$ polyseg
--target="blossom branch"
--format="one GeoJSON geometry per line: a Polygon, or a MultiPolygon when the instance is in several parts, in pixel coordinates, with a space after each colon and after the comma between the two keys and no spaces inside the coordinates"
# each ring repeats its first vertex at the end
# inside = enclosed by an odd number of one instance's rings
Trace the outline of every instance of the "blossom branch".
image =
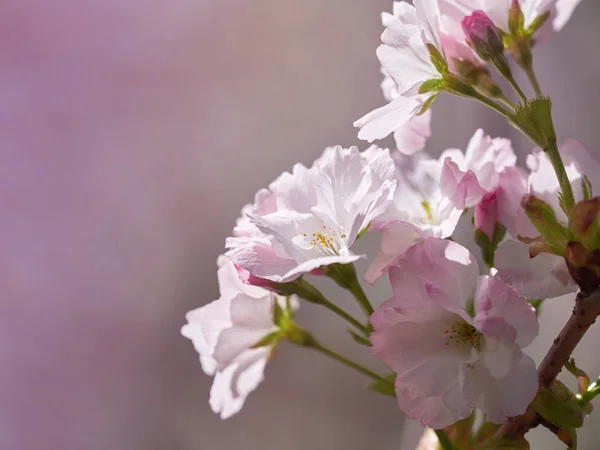
{"type": "MultiPolygon", "coordinates": [[[[572,314],[544,358],[538,369],[538,378],[540,387],[549,387],[558,375],[589,328],[596,320],[600,313],[600,289],[588,295],[580,292],[577,296],[572,314]]],[[[530,405],[525,414],[513,418],[499,429],[498,435],[503,436],[514,434],[524,434],[530,429],[539,424],[539,416],[530,405]]]]}

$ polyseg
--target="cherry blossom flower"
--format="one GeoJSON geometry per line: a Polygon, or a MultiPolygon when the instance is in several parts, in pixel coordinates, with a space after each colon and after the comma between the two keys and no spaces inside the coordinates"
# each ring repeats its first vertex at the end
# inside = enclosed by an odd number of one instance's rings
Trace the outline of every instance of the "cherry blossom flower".
{"type": "Polygon", "coordinates": [[[478,129],[470,140],[465,152],[455,149],[450,149],[443,152],[440,158],[444,161],[444,165],[440,181],[442,190],[456,207],[462,209],[475,206],[487,192],[491,191],[498,185],[501,173],[504,169],[515,165],[516,159],[510,140],[502,138],[492,138],[484,134],[483,130],[478,129]]]}
{"type": "Polygon", "coordinates": [[[383,275],[391,262],[417,241],[429,237],[447,238],[452,235],[462,214],[462,210],[455,208],[440,190],[440,181],[442,166],[442,161],[429,157],[426,153],[422,152],[412,157],[406,157],[402,155],[395,155],[397,177],[397,184],[394,196],[394,202],[383,216],[372,224],[370,230],[382,230],[381,249],[373,259],[370,266],[365,275],[365,279],[368,283],[372,284],[383,275]]]}
{"type": "MultiPolygon", "coordinates": [[[[469,15],[478,10],[485,12],[493,21],[496,26],[506,32],[508,31],[509,11],[513,0],[444,0],[447,5],[444,9],[446,15],[455,18],[454,22],[460,22],[464,16],[469,15]]],[[[569,20],[575,9],[581,0],[520,0],[519,3],[524,16],[524,27],[527,28],[539,17],[550,12],[550,18],[547,22],[550,27],[555,31],[560,31],[565,24],[569,20]]]]}
{"type": "MultiPolygon", "coordinates": [[[[529,246],[518,240],[525,238],[534,239],[540,235],[526,216],[517,199],[529,192],[549,204],[560,221],[566,225],[567,217],[559,204],[558,195],[560,187],[548,156],[538,148],[526,160],[531,171],[526,184],[513,177],[511,182],[504,183],[503,195],[507,196],[504,205],[512,204],[512,214],[505,214],[505,222],[512,239],[501,244],[497,250],[494,263],[499,276],[515,287],[521,294],[531,298],[552,298],[577,291],[577,285],[570,276],[564,258],[550,254],[541,254],[530,256],[529,246]]],[[[585,175],[594,186],[600,185],[600,155],[587,150],[578,141],[570,140],[559,146],[568,177],[571,182],[576,201],[584,200],[582,185],[585,175]]]]}
{"type": "Polygon", "coordinates": [[[457,41],[450,35],[443,32],[442,27],[443,18],[440,11],[440,2],[436,0],[415,0],[412,5],[405,2],[394,2],[392,14],[382,13],[382,22],[385,28],[381,38],[382,44],[377,50],[377,55],[381,63],[383,72],[387,77],[384,83],[384,94],[390,103],[369,113],[353,124],[360,129],[358,137],[371,142],[385,137],[402,126],[419,112],[436,92],[420,93],[419,89],[426,80],[438,79],[442,76],[432,61],[427,45],[434,47],[440,55],[452,62],[453,58],[479,60],[464,42],[464,35],[462,42],[457,41]]]}
{"type": "Polygon", "coordinates": [[[512,416],[522,414],[535,396],[538,386],[534,361],[521,350],[530,344],[539,331],[534,309],[513,289],[497,278],[489,276],[479,276],[479,268],[474,258],[467,249],[452,241],[430,238],[411,247],[390,269],[389,274],[394,296],[382,304],[370,319],[375,331],[371,334],[372,352],[397,373],[395,387],[400,408],[412,419],[432,428],[442,428],[468,416],[475,408],[480,409],[491,423],[502,423],[512,416]]]}
{"type": "MultiPolygon", "coordinates": [[[[286,300],[265,289],[245,284],[239,279],[237,270],[232,262],[222,255],[218,260],[218,278],[221,297],[202,307],[188,312],[186,316],[188,323],[182,327],[181,333],[191,340],[200,356],[202,368],[206,374],[214,377],[210,395],[210,405],[213,411],[223,419],[229,418],[241,409],[248,395],[262,382],[265,366],[273,349],[272,345],[255,348],[251,348],[266,336],[277,331],[277,327],[273,324],[273,310],[275,301],[283,308],[287,307],[286,300]]],[[[291,296],[288,302],[292,309],[296,309],[298,304],[297,298],[291,296]]]]}
{"type": "Polygon", "coordinates": [[[374,147],[361,154],[355,147],[348,149],[333,147],[326,150],[310,169],[297,165],[292,174],[286,173],[279,177],[269,188],[268,192],[259,192],[255,204],[244,209],[246,216],[240,219],[234,232],[235,236],[227,240],[226,245],[230,250],[225,254],[238,265],[256,277],[280,283],[292,281],[303,274],[334,263],[347,264],[361,258],[350,250],[360,232],[366,230],[371,222],[379,218],[387,209],[392,200],[396,182],[394,175],[395,165],[388,151],[374,147]]]}

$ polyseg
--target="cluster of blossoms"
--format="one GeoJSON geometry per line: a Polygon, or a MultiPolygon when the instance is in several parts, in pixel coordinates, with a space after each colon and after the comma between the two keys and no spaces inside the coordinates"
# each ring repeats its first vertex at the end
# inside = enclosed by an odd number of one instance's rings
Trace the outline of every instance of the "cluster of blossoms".
{"type": "MultiPolygon", "coordinates": [[[[440,444],[449,449],[444,439],[456,438],[458,424],[471,420],[476,409],[482,413],[484,424],[502,424],[532,409],[561,432],[578,426],[563,422],[547,405],[550,386],[539,385],[545,374],[524,351],[538,334],[537,308],[543,300],[579,291],[582,299],[600,286],[600,198],[593,197],[593,186],[600,186],[600,157],[572,139],[557,146],[548,99],[542,96],[532,69],[532,46],[563,27],[579,1],[573,0],[414,0],[414,5],[395,1],[392,14],[383,13],[382,45],[376,50],[384,77],[382,88],[389,103],[356,121],[360,138],[370,142],[394,134],[396,149],[330,147],[308,168],[299,163],[256,194],[254,202],[244,207],[217,265],[221,298],[189,313],[182,333],[193,341],[205,372],[216,377],[210,395],[211,408],[224,419],[239,411],[249,393],[263,380],[264,368],[282,338],[347,362],[294,322],[294,313],[303,300],[322,305],[351,323],[354,340],[366,346],[394,372],[383,377],[363,367],[363,371],[375,379],[373,389],[394,396],[408,417],[441,432],[440,444]],[[488,136],[479,128],[463,149],[445,149],[437,159],[425,152],[431,129],[431,105],[441,92],[472,98],[498,111],[537,145],[526,160],[528,170],[519,167],[510,140],[488,136]],[[361,322],[324,297],[307,279],[312,276],[329,278],[354,295],[369,319],[361,322]],[[370,262],[363,278],[369,284],[390,282],[393,296],[374,309],[361,287],[354,263],[364,257],[370,262]],[[513,79],[509,56],[529,75],[537,95],[529,100],[513,79]],[[474,254],[453,238],[458,225],[470,221],[479,251],[474,254]],[[355,253],[354,244],[366,232],[381,234],[380,249],[368,255],[355,253]],[[518,105],[505,95],[492,76],[492,70],[507,79],[519,97],[518,105]]],[[[587,385],[579,397],[589,395],[587,385]]],[[[471,439],[485,439],[483,432],[471,439]]]]}

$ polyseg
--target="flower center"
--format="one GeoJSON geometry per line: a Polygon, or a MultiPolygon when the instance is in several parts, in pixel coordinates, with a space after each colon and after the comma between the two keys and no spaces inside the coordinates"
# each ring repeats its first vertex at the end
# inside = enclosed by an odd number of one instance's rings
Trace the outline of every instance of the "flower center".
{"type": "Polygon", "coordinates": [[[444,334],[446,335],[446,341],[444,345],[447,347],[451,345],[458,347],[479,348],[481,339],[481,333],[478,332],[475,327],[470,325],[461,319],[452,324],[448,329],[444,330],[444,334]]]}
{"type": "Polygon", "coordinates": [[[310,234],[306,233],[302,235],[304,239],[305,243],[309,244],[311,249],[315,249],[327,255],[339,255],[340,250],[343,245],[343,241],[348,236],[344,233],[339,234],[323,223],[322,224],[321,229],[310,234]]]}

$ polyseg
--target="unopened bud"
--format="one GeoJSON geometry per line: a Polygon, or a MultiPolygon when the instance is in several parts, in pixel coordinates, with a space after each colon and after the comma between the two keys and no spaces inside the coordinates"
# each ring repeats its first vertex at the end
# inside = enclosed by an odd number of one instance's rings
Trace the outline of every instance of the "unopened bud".
{"type": "Polygon", "coordinates": [[[598,231],[598,227],[600,220],[600,197],[596,197],[577,203],[570,212],[569,223],[569,228],[583,245],[589,250],[595,249],[599,243],[598,231]]]}
{"type": "Polygon", "coordinates": [[[505,76],[511,77],[512,73],[510,66],[504,54],[504,42],[499,30],[486,13],[480,10],[476,10],[470,16],[466,16],[462,21],[462,27],[465,34],[468,45],[478,54],[480,58],[493,64],[500,73],[505,76]]]}
{"type": "Polygon", "coordinates": [[[551,248],[554,254],[562,256],[570,236],[569,232],[559,221],[556,216],[554,211],[550,205],[543,200],[530,194],[523,197],[522,206],[532,223],[540,234],[543,239],[551,248]]]}

